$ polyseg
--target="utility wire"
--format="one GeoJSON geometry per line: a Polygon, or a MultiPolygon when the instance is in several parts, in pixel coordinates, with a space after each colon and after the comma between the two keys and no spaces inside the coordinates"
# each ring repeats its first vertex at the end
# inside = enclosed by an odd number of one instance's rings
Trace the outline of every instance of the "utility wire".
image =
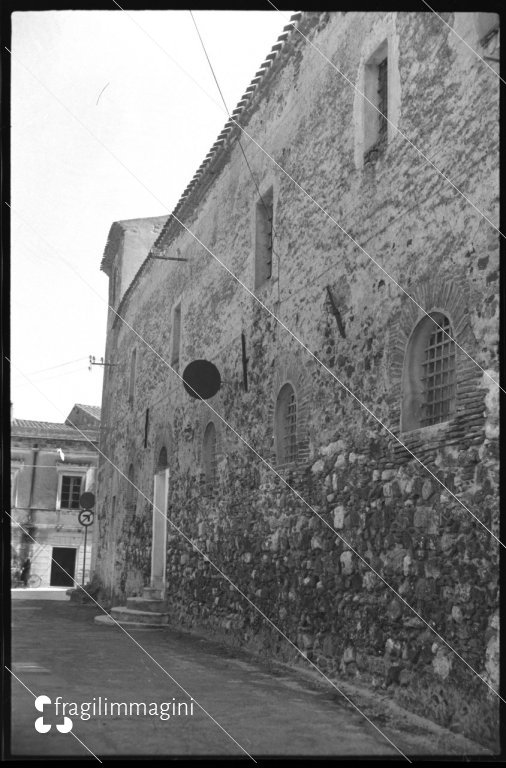
{"type": "MultiPolygon", "coordinates": [[[[230,116],[230,121],[234,123],[274,164],[301,192],[313,202],[324,215],[336,225],[345,236],[349,238],[354,245],[371,261],[372,261],[389,280],[416,305],[421,312],[447,337],[454,342],[457,347],[473,362],[477,365],[485,376],[493,382],[500,389],[506,393],[506,391],[493,376],[492,376],[445,330],[423,306],[386,271],[376,259],[367,252],[353,236],[350,232],[346,231],[342,225],[308,192],[299,184],[293,176],[286,171],[265,148],[261,146],[247,130],[234,118],[230,116]]],[[[112,0],[117,7],[129,16],[132,21],[162,52],[169,59],[216,105],[219,103],[183,68],[141,25],[139,25],[131,16],[116,0],[112,0]]],[[[488,222],[497,230],[502,237],[506,238],[506,234],[503,234],[480,210],[474,203],[443,174],[427,156],[412,143],[398,127],[394,126],[396,129],[434,169],[454,187],[457,192],[488,222]]],[[[22,64],[25,69],[30,72],[35,79],[61,104],[63,108],[93,136],[104,146],[106,146],[77,118],[73,114],[54,93],[47,88],[42,82],[26,65],[22,64]]],[[[149,191],[151,195],[160,202],[158,197],[152,193],[140,179],[131,172],[118,157],[107,148],[107,151],[115,157],[125,168],[132,175],[149,191]]],[[[173,211],[170,216],[184,228],[199,242],[201,242],[180,220],[173,211]]],[[[350,83],[352,82],[336,68],[332,61],[326,57],[322,53],[315,45],[308,40],[313,47],[350,83]]],[[[250,291],[251,295],[260,303],[263,304],[260,300],[254,293],[250,291]]],[[[367,99],[356,87],[352,84],[356,91],[367,99]]],[[[218,262],[224,266],[222,262],[210,252],[218,262]]],[[[296,31],[300,31],[292,22],[292,25],[296,31]]],[[[267,1],[277,10],[278,10],[270,0],[267,1]]],[[[13,55],[8,48],[5,49],[13,55]]],[[[373,107],[378,111],[377,107],[373,107]]],[[[202,244],[205,249],[207,247],[202,244]]]]}
{"type": "MultiPolygon", "coordinates": [[[[269,209],[264,200],[252,170],[239,135],[238,135],[237,140],[246,164],[268,219],[271,223],[271,260],[274,255],[278,258],[278,303],[280,296],[280,286],[279,282],[280,272],[280,261],[279,256],[274,249],[274,239],[276,235],[273,224],[273,208],[271,212],[272,219],[269,215],[269,209]]],[[[191,10],[189,10],[192,19],[211,71],[221,98],[228,116],[229,120],[233,120],[217,78],[195,19],[191,10]]],[[[271,273],[272,271],[272,259],[271,261],[271,273]]]]}
{"type": "Polygon", "coordinates": [[[38,370],[30,373],[29,375],[33,375],[47,371],[52,370],[56,368],[63,367],[67,365],[69,365],[73,363],[88,359],[88,355],[71,361],[69,361],[52,366],[47,368],[41,369],[38,370]]]}

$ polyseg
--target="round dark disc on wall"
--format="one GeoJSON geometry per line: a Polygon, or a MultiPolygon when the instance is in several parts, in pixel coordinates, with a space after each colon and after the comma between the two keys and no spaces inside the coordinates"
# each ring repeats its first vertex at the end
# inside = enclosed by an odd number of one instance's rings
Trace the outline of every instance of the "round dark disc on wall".
{"type": "Polygon", "coordinates": [[[95,503],[95,495],[91,492],[84,492],[80,497],[79,501],[80,507],[84,510],[90,510],[94,507],[95,503]]]}
{"type": "Polygon", "coordinates": [[[189,395],[196,399],[208,399],[214,396],[220,388],[221,384],[221,376],[219,371],[213,363],[205,360],[194,360],[185,369],[182,375],[184,386],[189,395]]]}

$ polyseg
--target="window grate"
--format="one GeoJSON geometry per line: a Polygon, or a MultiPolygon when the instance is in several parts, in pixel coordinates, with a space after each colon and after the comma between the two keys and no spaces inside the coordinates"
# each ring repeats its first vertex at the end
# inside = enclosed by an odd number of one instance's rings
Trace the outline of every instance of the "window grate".
{"type": "Polygon", "coordinates": [[[296,431],[296,405],[295,392],[292,390],[289,397],[286,402],[285,424],[284,437],[284,450],[285,460],[289,462],[296,460],[297,454],[296,431]]]}
{"type": "Polygon", "coordinates": [[[422,427],[446,421],[452,415],[455,397],[455,343],[447,334],[451,335],[451,327],[448,318],[441,315],[435,318],[442,330],[436,330],[430,334],[425,350],[425,358],[422,364],[423,370],[422,380],[424,387],[423,415],[421,421],[422,427]]]}
{"type": "Polygon", "coordinates": [[[60,507],[63,509],[79,509],[80,505],[79,500],[81,495],[82,477],[80,476],[71,476],[65,475],[62,476],[61,499],[60,507]]]}

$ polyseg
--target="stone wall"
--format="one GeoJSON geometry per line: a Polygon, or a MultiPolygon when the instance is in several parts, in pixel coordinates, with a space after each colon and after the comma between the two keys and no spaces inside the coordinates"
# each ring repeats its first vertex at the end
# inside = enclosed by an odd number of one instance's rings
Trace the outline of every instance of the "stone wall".
{"type": "MultiPolygon", "coordinates": [[[[325,672],[360,679],[387,690],[409,707],[485,743],[493,743],[497,733],[497,697],[437,636],[434,630],[494,688],[498,682],[498,544],[486,528],[498,535],[498,412],[497,381],[498,285],[498,233],[397,133],[380,156],[360,169],[355,163],[356,135],[353,88],[302,38],[292,34],[256,92],[254,108],[241,121],[247,131],[333,218],[328,217],[246,137],[242,139],[256,183],[252,179],[236,141],[231,139],[194,192],[178,207],[178,218],[241,280],[242,286],[186,231],[170,219],[158,240],[156,252],[186,258],[188,262],[145,261],[117,308],[134,332],[118,318],[111,319],[105,358],[112,363],[104,378],[102,450],[124,475],[102,460],[99,471],[99,549],[96,566],[105,599],[119,601],[143,588],[150,578],[153,478],[161,447],[168,451],[170,476],[168,532],[167,597],[173,624],[204,631],[252,651],[292,663],[301,657],[251,604],[249,599],[325,672]],[[425,312],[445,311],[457,342],[457,409],[448,423],[400,433],[404,358],[411,332],[425,312]],[[224,386],[207,404],[190,399],[169,366],[172,308],[181,299],[182,318],[180,372],[193,358],[211,359],[221,371],[224,386]],[[254,290],[256,186],[274,191],[273,277],[256,291],[258,297],[303,343],[304,347],[244,289],[254,290]],[[273,409],[280,386],[289,380],[296,390],[298,462],[276,466],[273,409]],[[203,486],[202,438],[209,419],[216,425],[218,480],[211,496],[203,486]],[[135,509],[126,510],[126,473],[132,463],[139,492],[135,509]],[[132,404],[128,396],[130,355],[137,348],[136,390],[132,404]],[[246,337],[249,390],[244,392],[240,334],[246,337]],[[145,446],[146,407],[149,411],[149,433],[145,446]]],[[[389,29],[398,48],[400,127],[493,222],[497,221],[498,80],[469,56],[444,24],[432,14],[304,14],[301,27],[310,38],[353,82],[378,27],[389,29]]]]}

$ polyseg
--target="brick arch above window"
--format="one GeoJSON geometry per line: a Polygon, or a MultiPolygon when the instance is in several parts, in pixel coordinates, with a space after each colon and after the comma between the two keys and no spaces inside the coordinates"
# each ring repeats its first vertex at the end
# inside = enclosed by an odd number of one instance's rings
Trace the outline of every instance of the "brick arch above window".
{"type": "Polygon", "coordinates": [[[466,421],[474,418],[483,410],[483,391],[480,387],[481,369],[465,354],[464,349],[472,357],[477,357],[476,342],[470,323],[469,313],[472,306],[468,283],[463,279],[453,278],[445,280],[440,274],[420,282],[409,290],[414,301],[407,297],[403,301],[402,309],[388,327],[387,356],[386,363],[389,410],[389,420],[393,429],[407,434],[431,424],[417,423],[417,418],[406,418],[405,409],[410,407],[408,393],[404,390],[409,389],[408,374],[407,370],[414,347],[429,344],[432,331],[439,332],[437,326],[427,315],[434,315],[438,323],[441,316],[447,318],[455,344],[454,401],[450,418],[440,425],[447,424],[450,431],[461,432],[465,430],[466,421]]]}
{"type": "Polygon", "coordinates": [[[402,383],[401,426],[402,432],[449,421],[455,413],[456,395],[455,385],[456,379],[456,347],[453,337],[453,329],[449,318],[445,313],[433,311],[418,322],[413,330],[408,343],[404,360],[402,383]]]}
{"type": "Polygon", "coordinates": [[[298,456],[297,435],[297,400],[295,391],[293,387],[290,383],[285,383],[281,388],[277,396],[275,412],[275,438],[276,456],[278,464],[284,464],[297,461],[298,456]]]}

